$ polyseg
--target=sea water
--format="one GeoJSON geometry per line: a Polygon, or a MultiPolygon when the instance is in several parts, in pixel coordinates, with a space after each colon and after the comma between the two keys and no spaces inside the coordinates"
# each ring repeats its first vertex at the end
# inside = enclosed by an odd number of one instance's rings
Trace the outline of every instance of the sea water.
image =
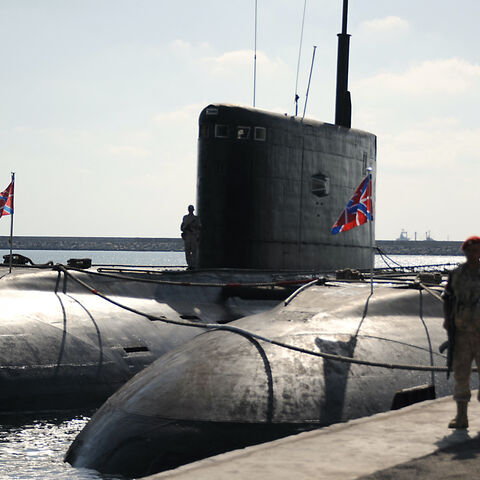
{"type": "MultiPolygon", "coordinates": [[[[49,262],[67,264],[68,260],[74,258],[80,259],[85,258],[90,258],[93,265],[111,265],[120,266],[129,265],[144,266],[146,267],[151,266],[186,267],[186,261],[184,252],[138,251],[103,251],[99,250],[91,251],[53,250],[19,250],[15,249],[15,253],[18,253],[27,257],[35,264],[43,264],[49,262]]],[[[463,260],[463,256],[435,256],[413,255],[375,255],[375,268],[389,267],[412,265],[430,265],[457,264],[463,260]]],[[[0,249],[0,259],[10,251],[0,249]]]]}
{"type": "MultiPolygon", "coordinates": [[[[125,265],[148,266],[166,266],[170,267],[179,266],[186,266],[185,256],[184,252],[138,251],[100,251],[102,250],[88,251],[56,250],[21,250],[15,249],[14,252],[22,255],[28,258],[35,264],[44,264],[48,262],[67,264],[68,260],[74,258],[79,259],[90,258],[93,265],[113,265],[120,266],[125,265]]],[[[9,251],[0,249],[0,260],[5,255],[9,254],[9,251]]]]}
{"type": "Polygon", "coordinates": [[[124,477],[111,475],[101,475],[92,469],[75,469],[63,461],[66,450],[76,436],[89,420],[89,416],[78,412],[70,412],[59,415],[41,416],[36,415],[0,418],[0,479],[16,479],[29,480],[33,479],[64,480],[80,480],[121,479],[124,477]]]}
{"type": "MultiPolygon", "coordinates": [[[[122,479],[122,476],[102,475],[95,471],[88,469],[76,469],[63,462],[64,455],[71,443],[88,421],[92,412],[71,412],[47,416],[36,415],[17,417],[0,417],[0,480],[17,479],[26,480],[37,479],[60,480],[83,480],[122,479]]],[[[35,263],[45,263],[49,261],[56,263],[66,263],[69,258],[91,258],[94,264],[127,265],[160,266],[185,266],[185,258],[183,252],[69,251],[14,251],[28,257],[35,263]]],[[[430,256],[403,256],[393,255],[384,260],[378,255],[375,260],[376,267],[384,267],[386,260],[391,266],[400,265],[429,265],[448,264],[452,267],[462,261],[462,257],[430,256]]],[[[8,254],[5,250],[0,250],[0,255],[8,254]]]]}

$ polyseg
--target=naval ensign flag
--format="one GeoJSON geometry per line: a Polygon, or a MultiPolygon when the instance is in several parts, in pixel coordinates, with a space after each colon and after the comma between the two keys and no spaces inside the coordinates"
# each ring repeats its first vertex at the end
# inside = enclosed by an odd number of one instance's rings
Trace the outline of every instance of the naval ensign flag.
{"type": "Polygon", "coordinates": [[[355,192],[337,221],[333,226],[331,232],[333,234],[337,234],[352,229],[373,219],[372,185],[372,175],[370,172],[362,181],[355,192]]]}
{"type": "Polygon", "coordinates": [[[13,215],[14,193],[14,180],[9,184],[9,185],[4,191],[0,193],[0,218],[4,215],[13,215]]]}
{"type": "Polygon", "coordinates": [[[13,255],[12,251],[13,247],[13,225],[14,203],[14,193],[15,173],[12,172],[12,177],[11,182],[7,188],[2,192],[0,194],[0,218],[4,215],[11,215],[10,235],[10,239],[9,241],[10,245],[9,268],[10,274],[12,270],[12,261],[13,255]]]}

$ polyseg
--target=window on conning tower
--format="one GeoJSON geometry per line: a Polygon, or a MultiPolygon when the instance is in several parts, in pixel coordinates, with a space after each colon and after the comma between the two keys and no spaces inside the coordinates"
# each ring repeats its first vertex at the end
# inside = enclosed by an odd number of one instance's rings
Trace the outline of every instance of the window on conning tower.
{"type": "Polygon", "coordinates": [[[244,126],[238,126],[236,130],[236,138],[241,140],[245,140],[249,138],[250,134],[250,127],[244,126]]]}
{"type": "Polygon", "coordinates": [[[266,139],[266,128],[264,127],[254,127],[254,140],[259,141],[265,141],[266,139]]]}
{"type": "Polygon", "coordinates": [[[228,125],[215,124],[215,138],[228,138],[229,134],[229,130],[228,125]]]}
{"type": "Polygon", "coordinates": [[[200,124],[199,133],[199,137],[202,138],[208,138],[208,133],[209,129],[208,128],[208,124],[200,124]]]}

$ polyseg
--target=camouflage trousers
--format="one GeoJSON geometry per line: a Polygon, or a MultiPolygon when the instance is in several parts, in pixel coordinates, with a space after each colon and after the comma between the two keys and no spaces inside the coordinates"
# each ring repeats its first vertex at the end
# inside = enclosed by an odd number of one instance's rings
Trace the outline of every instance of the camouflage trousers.
{"type": "MultiPolygon", "coordinates": [[[[470,378],[473,360],[475,360],[477,367],[480,366],[480,334],[467,331],[457,330],[455,337],[455,346],[453,356],[453,370],[455,382],[453,398],[457,401],[469,401],[471,396],[470,378]]],[[[480,400],[480,389],[478,399],[480,400]]]]}

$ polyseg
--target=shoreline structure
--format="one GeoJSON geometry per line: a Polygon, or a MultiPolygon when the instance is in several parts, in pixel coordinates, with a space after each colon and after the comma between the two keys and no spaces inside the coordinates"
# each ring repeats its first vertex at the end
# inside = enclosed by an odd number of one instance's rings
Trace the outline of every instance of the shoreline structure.
{"type": "MultiPolygon", "coordinates": [[[[183,251],[183,240],[179,238],[156,238],[134,237],[84,237],[40,236],[15,236],[14,241],[14,249],[21,250],[66,250],[113,251],[169,251],[178,252],[183,251]]],[[[440,241],[428,240],[420,241],[376,240],[376,245],[383,253],[401,255],[444,255],[448,256],[461,255],[461,241],[440,241]]],[[[0,236],[0,249],[10,249],[8,236],[0,236]]]]}

